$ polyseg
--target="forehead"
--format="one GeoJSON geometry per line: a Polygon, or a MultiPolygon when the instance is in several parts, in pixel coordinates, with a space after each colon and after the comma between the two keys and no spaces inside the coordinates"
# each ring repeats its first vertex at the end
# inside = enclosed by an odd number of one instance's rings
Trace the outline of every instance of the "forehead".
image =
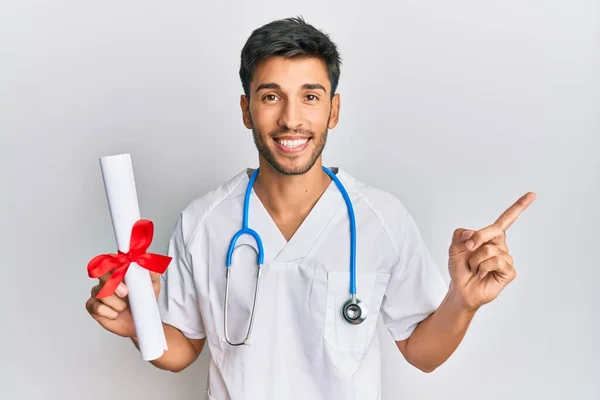
{"type": "Polygon", "coordinates": [[[284,89],[295,89],[307,83],[319,83],[329,90],[330,83],[326,63],[321,59],[314,57],[292,58],[276,57],[272,57],[260,62],[255,69],[251,86],[254,88],[263,83],[277,83],[284,89]]]}

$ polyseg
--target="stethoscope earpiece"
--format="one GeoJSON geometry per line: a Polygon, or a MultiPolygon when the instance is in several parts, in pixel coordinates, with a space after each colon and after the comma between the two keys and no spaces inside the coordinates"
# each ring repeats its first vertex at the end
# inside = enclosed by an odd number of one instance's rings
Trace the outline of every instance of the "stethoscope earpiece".
{"type": "Polygon", "coordinates": [[[366,319],[367,315],[367,310],[365,305],[358,298],[357,300],[354,296],[346,302],[343,306],[341,312],[344,319],[351,324],[356,325],[360,324],[366,319]]]}

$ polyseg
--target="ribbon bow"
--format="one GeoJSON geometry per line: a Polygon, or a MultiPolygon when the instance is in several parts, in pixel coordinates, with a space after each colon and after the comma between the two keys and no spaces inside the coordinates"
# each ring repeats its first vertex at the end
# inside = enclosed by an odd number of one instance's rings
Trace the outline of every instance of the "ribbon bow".
{"type": "Polygon", "coordinates": [[[140,219],[133,225],[130,240],[130,250],[126,253],[118,250],[118,254],[105,254],[99,255],[90,260],[87,267],[89,278],[98,278],[106,274],[111,271],[113,272],[95,298],[103,298],[112,295],[118,285],[124,278],[132,261],[150,271],[161,274],[165,271],[171,260],[171,257],[146,252],[152,241],[154,228],[152,222],[144,219],[140,219]]]}

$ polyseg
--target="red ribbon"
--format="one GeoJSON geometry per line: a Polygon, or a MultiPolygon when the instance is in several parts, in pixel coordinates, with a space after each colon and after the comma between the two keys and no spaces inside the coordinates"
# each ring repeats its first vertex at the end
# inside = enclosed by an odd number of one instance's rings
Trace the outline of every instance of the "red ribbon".
{"type": "Polygon", "coordinates": [[[132,261],[150,271],[161,274],[165,271],[171,260],[171,257],[146,252],[152,241],[154,229],[152,221],[140,219],[133,226],[130,241],[130,249],[126,254],[118,249],[118,254],[104,254],[94,257],[88,264],[87,268],[89,277],[94,278],[98,278],[112,271],[112,273],[96,296],[98,298],[103,298],[112,295],[116,289],[118,285],[124,278],[132,261]]]}

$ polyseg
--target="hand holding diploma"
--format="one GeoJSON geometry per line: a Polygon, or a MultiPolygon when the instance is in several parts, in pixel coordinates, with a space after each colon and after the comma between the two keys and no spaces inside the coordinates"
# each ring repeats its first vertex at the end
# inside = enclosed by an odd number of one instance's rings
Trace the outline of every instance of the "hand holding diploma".
{"type": "MultiPolygon", "coordinates": [[[[136,329],[129,304],[128,294],[129,294],[128,288],[123,282],[119,282],[113,294],[105,297],[98,297],[98,293],[105,288],[106,283],[112,274],[109,273],[99,277],[99,283],[92,288],[91,295],[86,304],[86,308],[93,318],[104,328],[112,333],[116,334],[123,337],[132,338],[136,338],[136,329]]],[[[150,272],[150,276],[153,290],[156,299],[160,291],[160,282],[158,273],[150,272]]]]}
{"type": "Polygon", "coordinates": [[[131,163],[129,154],[101,158],[100,163],[111,217],[117,244],[117,251],[112,254],[101,254],[91,259],[87,267],[90,278],[99,278],[99,283],[92,288],[91,296],[86,303],[86,309],[106,330],[121,336],[136,339],[143,360],[154,360],[160,358],[167,349],[167,344],[157,304],[157,300],[160,289],[159,277],[166,269],[171,260],[168,256],[146,252],[152,240],[154,226],[151,221],[140,218],[137,196],[131,163]]]}

